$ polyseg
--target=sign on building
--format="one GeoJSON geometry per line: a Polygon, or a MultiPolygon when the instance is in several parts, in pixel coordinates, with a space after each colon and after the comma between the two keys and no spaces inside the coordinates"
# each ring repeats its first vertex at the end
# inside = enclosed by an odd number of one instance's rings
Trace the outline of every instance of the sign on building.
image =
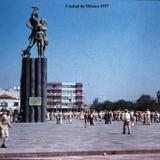
{"type": "Polygon", "coordinates": [[[29,97],[29,106],[41,106],[41,97],[29,97]]]}

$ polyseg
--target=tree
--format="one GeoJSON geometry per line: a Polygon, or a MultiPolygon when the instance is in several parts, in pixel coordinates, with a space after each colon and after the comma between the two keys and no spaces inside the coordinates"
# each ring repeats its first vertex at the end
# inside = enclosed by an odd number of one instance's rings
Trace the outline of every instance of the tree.
{"type": "Polygon", "coordinates": [[[143,111],[147,109],[150,109],[152,111],[160,111],[160,107],[159,104],[156,103],[156,100],[149,95],[142,95],[141,97],[140,95],[140,99],[139,97],[136,102],[126,101],[122,99],[119,100],[115,102],[112,102],[107,100],[103,102],[99,103],[99,102],[98,98],[95,98],[91,106],[91,109],[95,109],[96,111],[113,110],[111,111],[118,110],[124,110],[125,108],[129,110],[139,111],[143,111]]]}
{"type": "Polygon", "coordinates": [[[123,99],[119,100],[114,103],[114,106],[115,110],[123,110],[127,108],[127,109],[134,110],[133,106],[134,106],[132,102],[123,100],[123,99]]]}
{"type": "Polygon", "coordinates": [[[147,108],[151,110],[153,110],[153,106],[156,105],[156,101],[149,95],[143,95],[138,99],[137,100],[137,110],[143,110],[143,111],[147,109],[147,108]]]}
{"type": "Polygon", "coordinates": [[[98,97],[97,99],[96,97],[93,101],[92,105],[91,106],[92,109],[98,108],[97,107],[99,103],[98,97]]]}
{"type": "Polygon", "coordinates": [[[113,110],[113,103],[110,101],[107,100],[103,102],[104,110],[113,110]]]}

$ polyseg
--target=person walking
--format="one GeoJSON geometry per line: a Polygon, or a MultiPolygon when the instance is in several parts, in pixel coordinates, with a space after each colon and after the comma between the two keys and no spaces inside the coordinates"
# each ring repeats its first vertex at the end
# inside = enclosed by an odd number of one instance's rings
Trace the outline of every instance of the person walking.
{"type": "Polygon", "coordinates": [[[104,116],[105,124],[109,124],[109,121],[108,112],[109,111],[105,112],[104,116]]]}
{"type": "Polygon", "coordinates": [[[68,113],[68,122],[71,123],[72,123],[72,119],[73,115],[71,111],[69,112],[68,113]]]}
{"type": "Polygon", "coordinates": [[[91,110],[89,114],[89,119],[91,127],[92,126],[94,126],[93,121],[93,111],[91,110]]]}
{"type": "Polygon", "coordinates": [[[59,111],[55,114],[56,124],[60,125],[60,121],[61,117],[60,116],[60,112],[59,111]]]}
{"type": "Polygon", "coordinates": [[[9,131],[8,127],[12,128],[12,125],[10,123],[10,118],[11,114],[10,111],[7,111],[7,113],[3,113],[0,123],[1,133],[2,143],[1,148],[7,148],[6,144],[8,140],[9,136],[9,131]]]}
{"type": "Polygon", "coordinates": [[[87,110],[84,114],[84,122],[85,124],[84,126],[86,129],[87,125],[88,117],[88,113],[87,110]]]}
{"type": "Polygon", "coordinates": [[[104,116],[105,124],[111,124],[112,122],[112,116],[111,112],[107,111],[108,112],[105,112],[104,116]]]}
{"type": "Polygon", "coordinates": [[[151,113],[148,108],[146,111],[146,124],[149,125],[151,124],[151,113]]]}
{"type": "Polygon", "coordinates": [[[125,109],[125,113],[123,113],[122,117],[123,123],[124,121],[123,126],[123,134],[126,134],[126,128],[128,128],[128,134],[131,134],[131,126],[130,121],[131,123],[131,118],[130,114],[129,114],[127,109],[125,109]]]}

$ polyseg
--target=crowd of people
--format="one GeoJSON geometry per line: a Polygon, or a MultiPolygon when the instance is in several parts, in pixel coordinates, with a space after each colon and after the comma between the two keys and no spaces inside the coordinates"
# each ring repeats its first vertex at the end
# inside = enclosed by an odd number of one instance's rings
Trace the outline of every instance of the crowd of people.
{"type": "Polygon", "coordinates": [[[94,121],[99,121],[103,122],[103,120],[105,124],[112,124],[113,121],[123,121],[123,134],[126,134],[126,129],[128,129],[128,134],[131,134],[131,127],[133,127],[138,123],[140,123],[144,125],[150,125],[153,123],[159,123],[160,121],[160,113],[158,112],[152,112],[148,109],[145,111],[129,111],[126,109],[123,111],[104,111],[98,112],[91,110],[89,110],[81,112],[70,112],[72,111],[62,113],[61,111],[55,113],[53,112],[48,112],[47,120],[55,120],[56,122],[56,124],[62,124],[63,122],[63,120],[68,120],[69,123],[72,123],[72,119],[76,119],[83,120],[84,122],[84,127],[87,127],[88,125],[92,126],[94,125],[94,121]]]}
{"type": "MultiPolygon", "coordinates": [[[[86,110],[88,111],[78,112],[71,112],[73,111],[65,112],[61,112],[59,111],[55,113],[56,112],[48,112],[47,116],[47,120],[50,120],[61,121],[60,125],[61,123],[62,125],[62,121],[68,119],[70,123],[72,123],[72,119],[86,120],[87,118],[87,122],[90,122],[90,125],[93,125],[93,120],[96,121],[103,121],[104,119],[105,124],[111,124],[113,120],[114,121],[118,121],[123,120],[123,115],[126,111],[126,110],[122,111],[104,111],[98,112],[90,110],[86,110]]],[[[149,125],[152,123],[159,123],[160,121],[160,113],[158,112],[152,112],[148,109],[145,111],[127,111],[129,113],[130,117],[131,125],[133,126],[138,122],[140,122],[145,125],[149,125]]],[[[57,124],[59,124],[58,122],[57,124]]]]}
{"type": "MultiPolygon", "coordinates": [[[[80,112],[71,112],[73,111],[63,112],[60,111],[56,112],[47,112],[46,120],[49,121],[56,121],[54,122],[58,125],[62,125],[64,120],[71,124],[73,121],[73,119],[77,119],[83,121],[84,121],[84,127],[86,128],[89,126],[93,126],[95,125],[94,121],[99,121],[106,124],[111,125],[113,121],[123,121],[122,134],[126,134],[128,129],[128,134],[131,134],[131,128],[135,126],[138,123],[145,125],[150,125],[153,123],[160,123],[160,112],[152,112],[148,109],[145,111],[129,111],[126,109],[123,111],[101,111],[99,112],[91,110],[88,109],[88,110],[80,112]]],[[[0,138],[2,139],[2,143],[1,147],[3,148],[7,148],[7,141],[9,136],[9,132],[8,127],[12,127],[11,123],[9,122],[18,122],[15,117],[14,113],[11,113],[10,111],[6,111],[4,112],[0,112],[0,138]]]]}
{"type": "Polygon", "coordinates": [[[128,134],[131,134],[131,128],[135,126],[138,123],[140,123],[144,125],[151,125],[151,123],[159,123],[160,121],[160,113],[158,112],[152,112],[148,109],[145,111],[129,111],[126,109],[123,111],[104,111],[98,112],[90,110],[89,110],[82,112],[63,112],[65,113],[60,112],[54,113],[52,112],[48,113],[48,120],[55,120],[56,122],[56,124],[62,124],[64,119],[65,120],[68,119],[68,123],[72,123],[72,119],[75,118],[80,120],[84,120],[84,127],[87,127],[88,125],[92,126],[94,125],[94,121],[104,121],[105,124],[112,124],[113,121],[123,121],[123,125],[122,134],[126,134],[126,130],[128,130],[128,134]]]}

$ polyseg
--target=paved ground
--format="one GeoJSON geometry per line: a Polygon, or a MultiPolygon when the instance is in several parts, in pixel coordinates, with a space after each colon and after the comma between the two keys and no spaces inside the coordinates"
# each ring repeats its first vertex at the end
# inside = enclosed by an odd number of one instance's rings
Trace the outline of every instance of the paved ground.
{"type": "MultiPolygon", "coordinates": [[[[9,155],[11,153],[16,155],[19,154],[27,155],[27,153],[39,153],[48,154],[48,158],[54,156],[62,156],[60,157],[56,157],[56,159],[60,158],[66,160],[73,159],[73,155],[77,155],[75,159],[83,160],[83,158],[87,159],[86,155],[93,156],[88,159],[94,160],[99,158],[103,160],[104,159],[109,159],[117,160],[118,154],[125,153],[129,154],[134,153],[159,153],[159,154],[154,154],[156,159],[156,155],[160,160],[160,128],[160,124],[153,123],[152,125],[143,125],[139,124],[132,128],[132,135],[125,134],[127,135],[122,135],[122,122],[114,122],[110,125],[105,125],[104,122],[95,122],[95,126],[89,126],[85,129],[83,121],[73,120],[73,124],[68,124],[67,120],[61,125],[56,125],[54,121],[43,123],[21,123],[13,124],[14,129],[10,129],[10,137],[7,149],[0,149],[0,157],[6,153],[9,155]],[[108,157],[109,156],[104,156],[100,157],[104,152],[108,153],[116,153],[116,155],[108,157]],[[66,155],[67,156],[72,156],[72,157],[62,157],[66,155]],[[93,155],[97,154],[98,156],[93,155]]],[[[123,157],[124,160],[129,160],[126,155],[126,159],[123,157]]],[[[145,160],[151,160],[150,158],[145,160]]],[[[150,156],[145,157],[149,158],[150,156]]]]}
{"type": "MultiPolygon", "coordinates": [[[[160,160],[160,154],[152,155],[153,154],[148,154],[146,155],[118,155],[110,156],[112,155],[106,156],[79,156],[63,157],[49,157],[44,160],[160,160]]],[[[37,159],[38,158],[34,158],[33,160],[37,159]]]]}
{"type": "MultiPolygon", "coordinates": [[[[142,154],[140,155],[118,155],[110,156],[112,155],[106,156],[77,156],[61,157],[45,157],[41,158],[43,157],[36,158],[38,157],[34,158],[33,157],[31,158],[25,158],[27,157],[23,158],[22,157],[20,158],[10,158],[10,160],[159,160],[160,158],[160,154],[152,155],[154,154],[148,154],[144,155],[142,154]]],[[[9,158],[3,159],[0,160],[5,160],[9,158]]]]}

